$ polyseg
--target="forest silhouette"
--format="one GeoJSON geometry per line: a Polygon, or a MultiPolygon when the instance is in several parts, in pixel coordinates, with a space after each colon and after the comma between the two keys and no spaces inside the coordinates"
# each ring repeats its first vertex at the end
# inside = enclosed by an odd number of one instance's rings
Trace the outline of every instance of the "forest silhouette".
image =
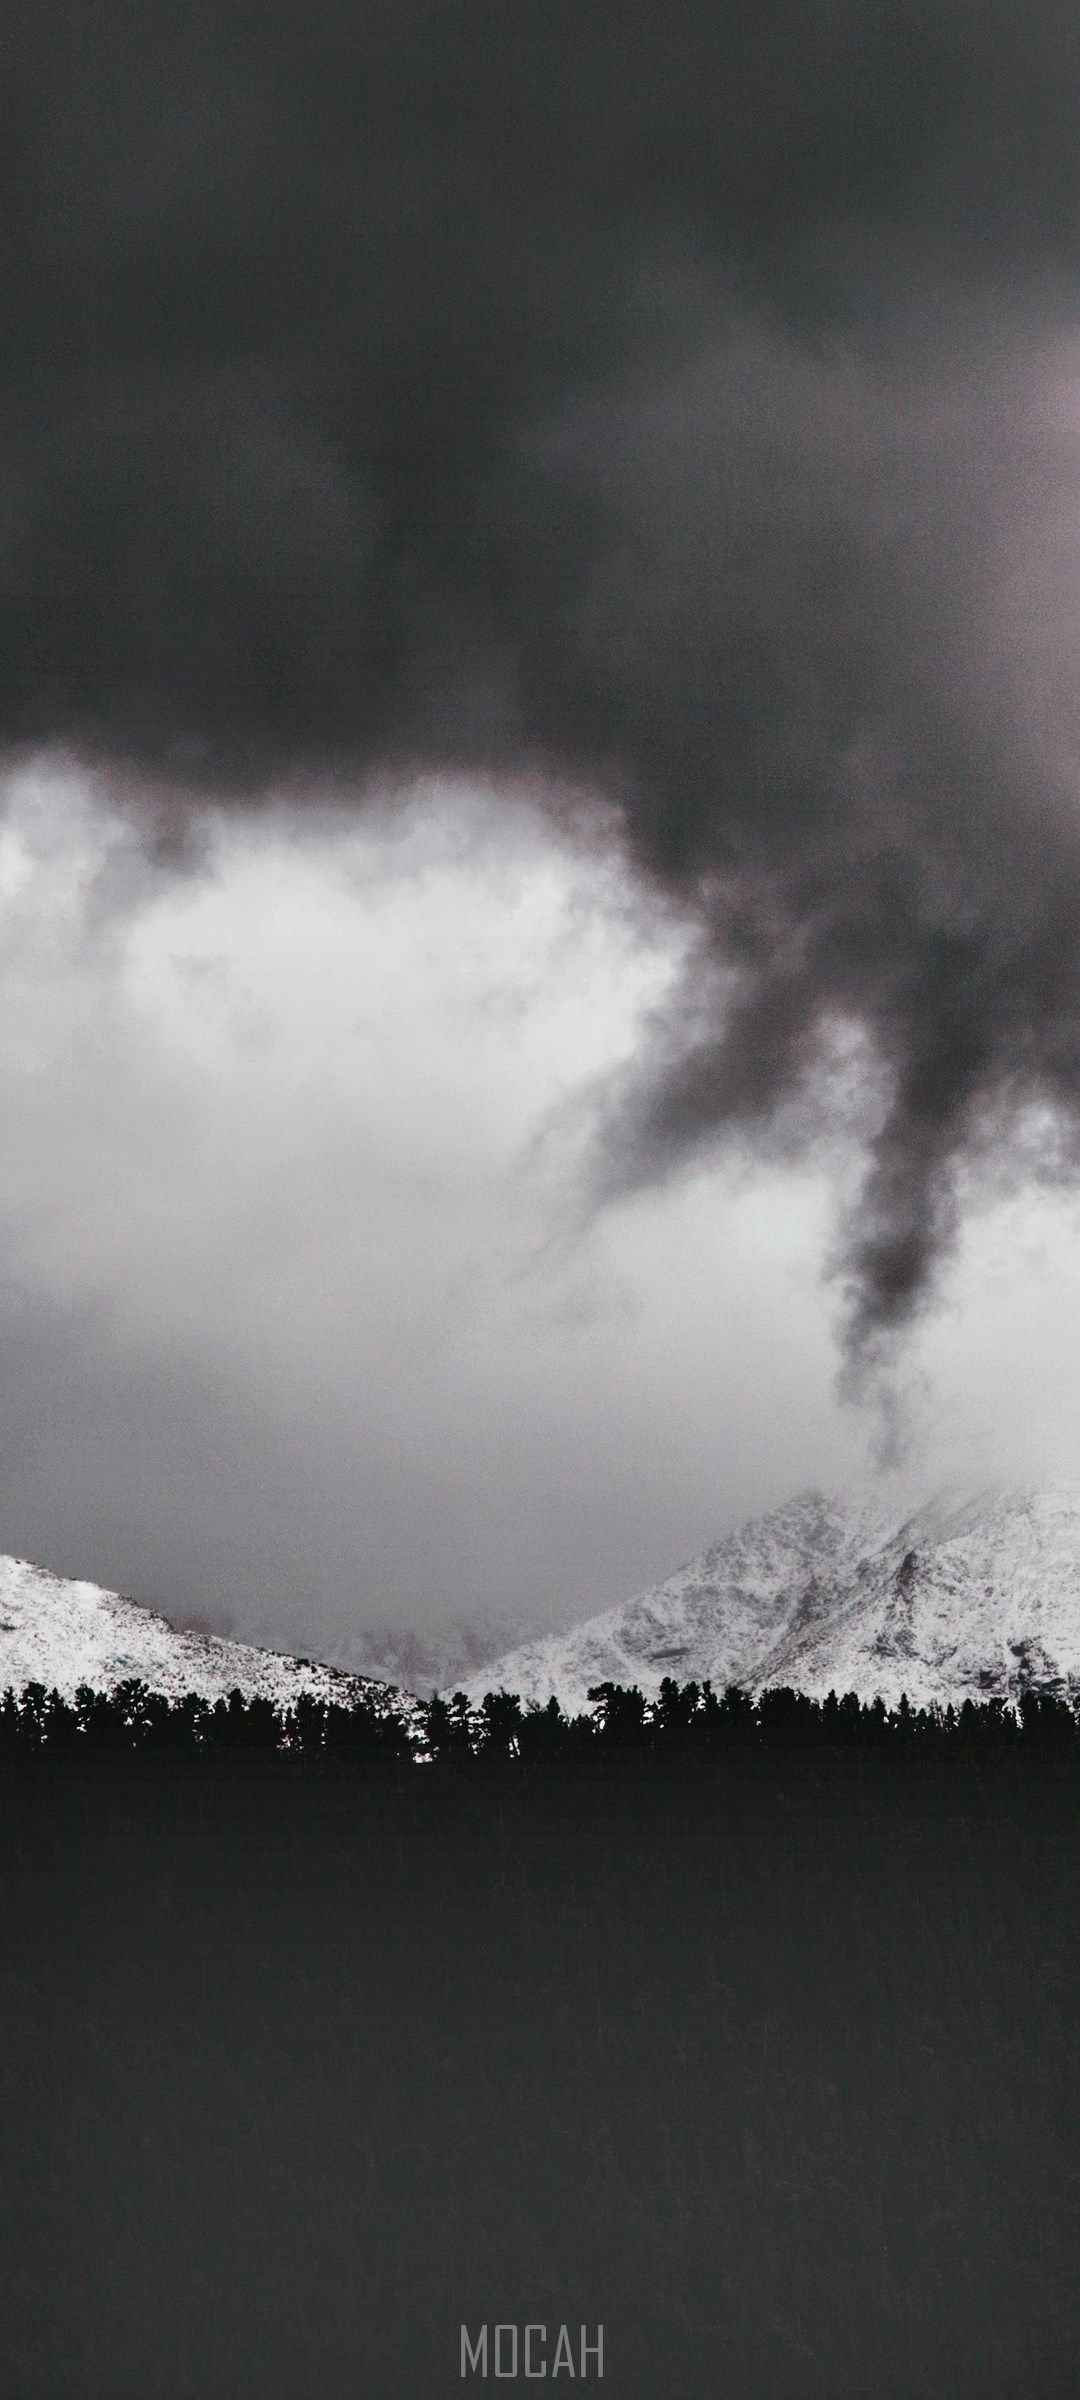
{"type": "Polygon", "coordinates": [[[605,1681],[589,1689],[590,1710],[568,1718],[553,1695],[545,1706],[499,1689],[473,1707],[465,1694],[434,1695],[414,1710],[386,1701],[326,1702],[304,1693],[290,1709],[235,1690],[215,1702],[191,1693],[172,1700],[132,1678],[106,1693],[83,1685],[71,1701],[36,1681],[0,1699],[0,1758],[89,1759],[104,1753],[223,1755],[257,1752],[293,1763],[319,1758],[368,1764],[570,1761],[720,1756],[737,1749],[868,1747],[936,1756],[973,1749],[1074,1748],[1080,1740],[1078,1710],[1063,1690],[1025,1689],[1013,1704],[999,1694],[933,1709],[911,1707],[905,1695],[896,1707],[831,1692],[822,1702],[788,1687],[768,1688],[756,1696],[733,1684],[718,1694],[709,1682],[680,1684],[669,1676],[652,1700],[639,1689],[605,1681]]]}

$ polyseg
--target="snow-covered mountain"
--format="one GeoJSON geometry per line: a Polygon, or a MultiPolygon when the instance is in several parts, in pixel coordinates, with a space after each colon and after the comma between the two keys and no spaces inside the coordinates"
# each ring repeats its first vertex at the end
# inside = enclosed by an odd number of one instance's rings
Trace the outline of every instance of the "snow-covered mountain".
{"type": "Polygon", "coordinates": [[[544,1704],[553,1692],[569,1714],[586,1708],[588,1688],[606,1679],[656,1693],[664,1676],[759,1689],[786,1684],[822,1699],[831,1690],[896,1704],[904,1692],[914,1707],[1000,1695],[1013,1701],[1025,1687],[1080,1695],[1080,1483],[987,1492],[962,1500],[940,1499],[902,1519],[882,1507],[803,1493],[727,1537],[661,1585],[564,1633],[519,1646],[465,1685],[472,1701],[499,1687],[544,1704]]]}
{"type": "Polygon", "coordinates": [[[138,1678],[153,1690],[174,1699],[192,1691],[213,1701],[237,1688],[248,1698],[268,1697],[280,1710],[294,1704],[301,1694],[348,1703],[361,1697],[380,1709],[398,1701],[410,1719],[416,1711],[410,1696],[396,1694],[385,1683],[212,1634],[178,1630],[153,1610],[89,1582],[63,1579],[27,1562],[0,1556],[0,1689],[20,1689],[34,1681],[71,1699],[80,1685],[109,1691],[128,1678],[138,1678]]]}

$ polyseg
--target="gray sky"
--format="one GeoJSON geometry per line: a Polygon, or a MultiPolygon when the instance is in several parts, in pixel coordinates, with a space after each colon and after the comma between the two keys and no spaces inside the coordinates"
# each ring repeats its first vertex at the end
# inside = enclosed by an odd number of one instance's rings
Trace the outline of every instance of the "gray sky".
{"type": "MultiPolygon", "coordinates": [[[[835,1398],[837,1292],[821,1280],[858,1147],[834,1133],[825,1157],[717,1164],[586,1218],[592,1131],[610,1079],[635,1055],[695,937],[689,919],[649,913],[617,853],[555,837],[542,813],[464,785],[428,785],[384,812],[288,812],[213,822],[187,871],[146,859],[133,826],[55,759],[10,780],[0,846],[0,1106],[8,1133],[0,1176],[0,1539],[5,1547],[260,1636],[313,1647],[347,1640],[350,1626],[395,1619],[421,1627],[470,1609],[559,1619],[621,1598],[800,1482],[857,1479],[867,1468],[874,1420],[835,1398]]],[[[1080,1262],[1071,1201],[1024,1198],[977,1216],[941,1309],[910,1347],[911,1477],[1067,1468],[1080,1450],[1080,1402],[1072,1367],[1080,1331],[1080,1262]]]]}

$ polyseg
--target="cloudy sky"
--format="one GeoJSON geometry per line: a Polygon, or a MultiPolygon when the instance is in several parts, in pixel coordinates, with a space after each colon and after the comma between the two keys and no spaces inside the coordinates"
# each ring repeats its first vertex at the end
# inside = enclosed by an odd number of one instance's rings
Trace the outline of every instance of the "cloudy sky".
{"type": "MultiPolygon", "coordinates": [[[[3,1106],[0,1504],[7,1547],[262,1637],[341,1648],[357,1627],[396,1621],[423,1629],[460,1613],[555,1619],[627,1595],[753,1509],[808,1481],[845,1482],[871,1471],[880,1413],[836,1396],[838,1288],[825,1278],[845,1192],[858,1185],[859,1145],[843,1133],[761,1159],[744,1147],[597,1211],[589,1178],[598,1122],[657,1021],[697,939],[693,919],[645,899],[608,843],[557,837],[537,807],[461,783],[429,783],[391,805],[203,819],[186,869],[146,855],[137,819],[102,804],[90,777],[42,762],[9,781],[0,851],[0,1100],[3,1106]]],[[[913,1444],[909,1478],[1068,1468],[1080,1454],[1080,1246],[1069,1196],[981,1206],[942,1300],[896,1370],[913,1444]]]]}
{"type": "Polygon", "coordinates": [[[314,1647],[367,1622],[485,1609],[564,1616],[625,1594],[798,1481],[858,1477],[891,1447],[909,1479],[1070,1470],[1078,1456],[1077,1134],[1080,1123],[1080,595],[1079,26],[1058,6],[616,6],[615,0],[396,0],[392,9],[191,0],[136,22],[126,4],[43,0],[8,11],[0,204],[0,1078],[0,1542],[194,1613],[314,1647]]]}

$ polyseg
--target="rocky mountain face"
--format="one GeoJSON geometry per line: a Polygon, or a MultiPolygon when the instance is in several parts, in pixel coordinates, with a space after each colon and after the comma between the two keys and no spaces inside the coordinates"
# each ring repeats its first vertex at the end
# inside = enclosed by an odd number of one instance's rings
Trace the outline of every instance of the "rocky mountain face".
{"type": "Polygon", "coordinates": [[[734,1532],[658,1586],[565,1632],[521,1645],[464,1683],[472,1701],[499,1687],[544,1704],[553,1692],[569,1714],[586,1708],[588,1688],[606,1679],[656,1693],[664,1676],[754,1689],[786,1684],[822,1699],[831,1690],[925,1707],[999,1695],[1012,1701],[1030,1687],[1080,1698],[1080,1483],[1043,1487],[940,1498],[901,1520],[880,1506],[805,1492],[734,1532]]]}

